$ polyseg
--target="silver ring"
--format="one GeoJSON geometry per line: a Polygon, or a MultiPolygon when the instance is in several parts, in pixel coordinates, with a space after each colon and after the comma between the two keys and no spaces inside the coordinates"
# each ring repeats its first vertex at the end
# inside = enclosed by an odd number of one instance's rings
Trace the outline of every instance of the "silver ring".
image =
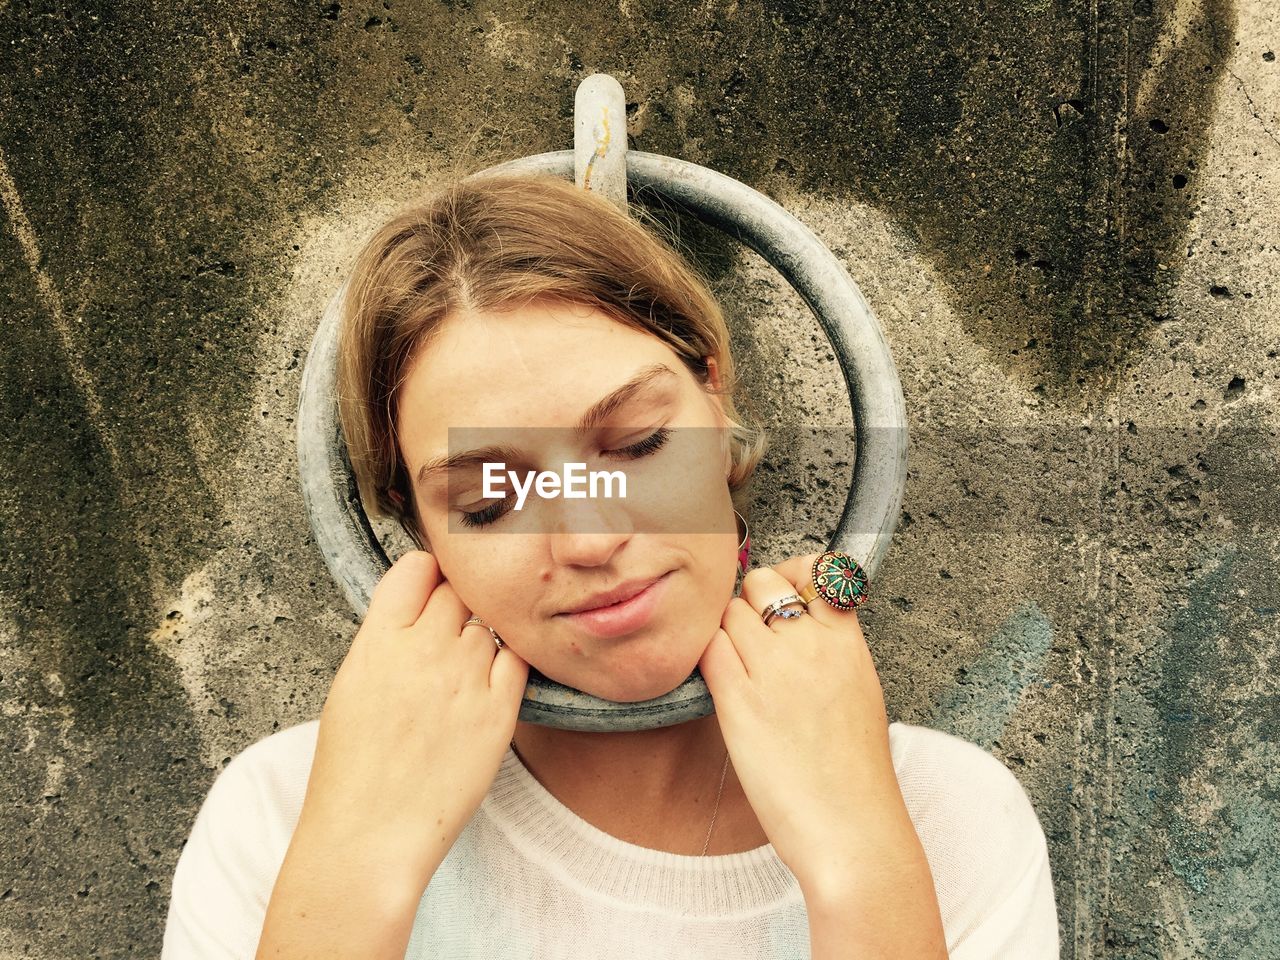
{"type": "Polygon", "coordinates": [[[790,619],[798,617],[807,612],[806,606],[798,595],[793,593],[786,596],[769,604],[761,613],[764,624],[768,626],[774,618],[790,619]]]}
{"type": "Polygon", "coordinates": [[[504,643],[498,634],[479,617],[473,616],[463,623],[463,628],[469,625],[476,625],[483,626],[488,629],[496,645],[499,650],[503,648],[504,643]]]}

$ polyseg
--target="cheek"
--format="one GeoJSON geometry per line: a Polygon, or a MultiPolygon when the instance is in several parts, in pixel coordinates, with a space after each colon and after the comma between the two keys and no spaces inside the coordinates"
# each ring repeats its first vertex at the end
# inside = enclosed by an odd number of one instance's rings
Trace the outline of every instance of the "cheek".
{"type": "Polygon", "coordinates": [[[727,536],[699,537],[701,552],[699,559],[705,573],[703,587],[708,604],[722,610],[732,597],[738,571],[738,556],[737,537],[735,533],[727,536]]]}
{"type": "Polygon", "coordinates": [[[721,533],[725,530],[725,516],[731,517],[731,500],[726,477],[722,471],[719,442],[715,431],[695,428],[678,429],[666,447],[651,458],[633,464],[629,470],[628,489],[629,508],[638,523],[638,529],[679,534],[721,533]]]}
{"type": "Polygon", "coordinates": [[[501,624],[507,624],[512,633],[531,619],[536,608],[529,599],[540,594],[542,587],[536,580],[539,567],[532,556],[526,555],[537,537],[495,534],[444,535],[442,548],[439,552],[442,569],[462,601],[474,614],[482,617],[501,634],[501,624]]]}

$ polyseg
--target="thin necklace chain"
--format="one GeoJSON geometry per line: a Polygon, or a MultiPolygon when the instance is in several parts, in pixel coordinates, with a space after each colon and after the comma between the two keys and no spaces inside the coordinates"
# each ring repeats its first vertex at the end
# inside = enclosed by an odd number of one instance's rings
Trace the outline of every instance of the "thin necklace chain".
{"type": "Polygon", "coordinates": [[[713,815],[704,846],[701,854],[705,856],[713,830],[728,767],[729,755],[727,751],[726,753],[720,785],[713,811],[713,815]]]}
{"type": "MultiPolygon", "coordinates": [[[[711,821],[701,855],[705,856],[714,827],[722,794],[729,761],[729,753],[726,751],[720,784],[713,810],[711,821]]],[[[523,765],[523,760],[520,756],[513,738],[510,742],[510,746],[513,752],[523,765]]]]}

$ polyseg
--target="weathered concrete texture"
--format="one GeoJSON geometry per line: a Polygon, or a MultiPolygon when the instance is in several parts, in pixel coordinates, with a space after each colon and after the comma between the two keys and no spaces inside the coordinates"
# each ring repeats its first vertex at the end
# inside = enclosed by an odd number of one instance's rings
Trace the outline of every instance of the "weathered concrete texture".
{"type": "MultiPolygon", "coordinates": [[[[0,708],[3,712],[0,955],[42,959],[157,955],[173,864],[213,775],[231,755],[274,730],[315,716],[356,627],[311,542],[294,475],[292,419],[308,337],[355,244],[378,219],[461,157],[498,159],[569,147],[575,83],[597,69],[614,73],[627,90],[633,147],[701,162],[761,188],[808,222],[845,261],[884,324],[901,370],[913,432],[912,469],[899,536],[862,618],[895,717],[950,729],[994,751],[1019,775],[1040,812],[1052,850],[1065,957],[1280,957],[1277,724],[1275,414],[1280,217],[1280,20],[1265,0],[1072,4],[905,3],[865,9],[816,4],[681,4],[625,0],[610,8],[509,3],[207,3],[192,9],[133,1],[110,4],[0,4],[0,287],[6,296],[0,399],[9,440],[0,456],[0,708]]],[[[725,300],[757,404],[782,437],[761,472],[752,531],[763,561],[818,546],[833,529],[852,454],[841,378],[803,304],[754,256],[693,227],[687,234],[725,300]]]]}

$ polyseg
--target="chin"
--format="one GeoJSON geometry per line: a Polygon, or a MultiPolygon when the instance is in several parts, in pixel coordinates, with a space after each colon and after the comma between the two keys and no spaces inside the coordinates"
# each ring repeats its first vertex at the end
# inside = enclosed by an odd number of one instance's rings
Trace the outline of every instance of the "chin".
{"type": "Polygon", "coordinates": [[[681,673],[664,670],[659,673],[636,671],[630,676],[617,676],[601,677],[598,673],[585,676],[554,676],[544,672],[549,678],[593,696],[614,702],[631,703],[642,702],[660,697],[675,690],[689,678],[696,666],[696,661],[681,673]]]}
{"type": "Polygon", "coordinates": [[[657,684],[651,684],[648,689],[641,688],[634,684],[625,686],[621,689],[604,690],[593,695],[615,702],[634,703],[651,700],[665,695],[676,689],[690,676],[686,674],[673,683],[665,682],[657,684]]]}

